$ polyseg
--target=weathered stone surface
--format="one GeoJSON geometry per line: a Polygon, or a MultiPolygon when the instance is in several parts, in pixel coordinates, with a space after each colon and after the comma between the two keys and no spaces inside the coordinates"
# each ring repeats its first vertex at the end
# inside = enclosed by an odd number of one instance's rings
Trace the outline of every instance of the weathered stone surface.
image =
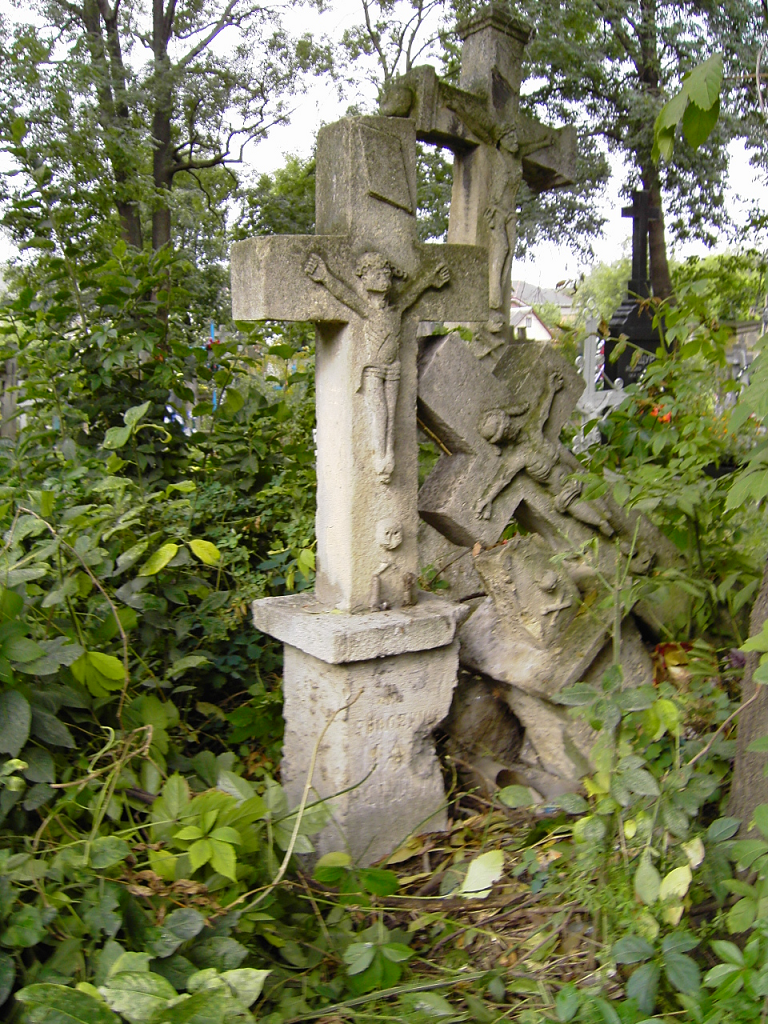
{"type": "Polygon", "coordinates": [[[505,690],[505,701],[526,730],[526,736],[536,753],[539,764],[531,767],[544,769],[548,774],[570,781],[572,790],[577,789],[581,778],[590,773],[589,754],[597,735],[583,722],[570,716],[566,709],[536,695],[511,686],[505,690]]]}
{"type": "Polygon", "coordinates": [[[568,571],[551,561],[551,549],[539,536],[517,536],[507,544],[482,553],[475,559],[475,565],[489,595],[465,622],[460,631],[462,664],[496,680],[509,683],[527,692],[546,697],[579,680],[603,647],[611,622],[610,610],[599,615],[583,604],[579,588],[568,571]]]}
{"type": "Polygon", "coordinates": [[[422,521],[419,526],[418,535],[419,562],[421,571],[430,568],[436,572],[438,581],[449,584],[446,589],[438,591],[440,597],[453,601],[461,601],[485,594],[485,585],[476,571],[470,548],[455,545],[426,522],[422,521]]]}
{"type": "Polygon", "coordinates": [[[417,570],[416,328],[419,321],[487,314],[485,254],[465,246],[425,246],[417,242],[416,223],[415,130],[412,122],[397,118],[351,118],[323,128],[318,139],[317,178],[317,236],[279,236],[252,239],[232,246],[233,309],[236,319],[315,320],[318,330],[316,357],[318,510],[316,596],[321,603],[348,612],[407,605],[413,601],[417,570]],[[385,531],[399,542],[381,544],[385,531]]]}
{"type": "Polygon", "coordinates": [[[284,665],[286,726],[283,755],[282,780],[292,805],[299,803],[315,747],[328,722],[332,722],[320,742],[311,788],[315,798],[333,798],[333,821],[313,841],[319,856],[334,850],[347,850],[356,862],[370,863],[391,852],[410,833],[442,829],[446,823],[446,801],[440,767],[435,753],[432,731],[448,712],[456,679],[458,663],[458,642],[437,649],[341,665],[330,665],[286,644],[284,665]]]}
{"type": "Polygon", "coordinates": [[[467,609],[434,595],[421,594],[418,604],[393,610],[352,614],[330,612],[310,594],[298,594],[286,597],[268,598],[256,601],[252,604],[254,625],[263,632],[328,664],[338,664],[384,657],[445,646],[453,641],[458,623],[467,615],[467,609]]]}

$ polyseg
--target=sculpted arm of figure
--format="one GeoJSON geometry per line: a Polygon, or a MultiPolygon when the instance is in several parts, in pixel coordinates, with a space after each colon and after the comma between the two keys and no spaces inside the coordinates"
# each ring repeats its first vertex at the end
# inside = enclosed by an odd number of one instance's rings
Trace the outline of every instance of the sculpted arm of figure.
{"type": "Polygon", "coordinates": [[[415,304],[424,292],[432,288],[439,290],[450,282],[450,271],[443,262],[434,267],[417,275],[406,287],[399,297],[397,305],[402,313],[415,304]]]}
{"type": "Polygon", "coordinates": [[[310,279],[323,286],[337,299],[344,305],[363,319],[367,318],[368,312],[367,307],[359,295],[345,282],[331,272],[320,255],[316,253],[311,253],[304,266],[304,271],[310,279]]]}
{"type": "Polygon", "coordinates": [[[495,145],[498,140],[499,126],[488,111],[487,102],[484,97],[477,96],[441,82],[440,87],[441,97],[447,108],[455,113],[470,132],[487,145],[495,145]]]}
{"type": "Polygon", "coordinates": [[[520,451],[502,461],[502,465],[497,473],[493,483],[482,498],[475,504],[475,513],[477,518],[490,519],[494,500],[512,481],[518,474],[525,469],[526,461],[526,455],[525,451],[520,451]]]}

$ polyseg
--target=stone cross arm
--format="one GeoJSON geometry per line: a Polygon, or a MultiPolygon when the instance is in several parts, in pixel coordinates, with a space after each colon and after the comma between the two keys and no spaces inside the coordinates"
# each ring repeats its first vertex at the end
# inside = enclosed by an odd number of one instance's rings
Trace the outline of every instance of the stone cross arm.
{"type": "MultiPolygon", "coordinates": [[[[311,256],[317,253],[337,278],[354,282],[356,264],[363,251],[353,252],[347,237],[330,235],[304,236],[274,235],[253,238],[233,244],[231,258],[233,315],[235,320],[252,321],[260,320],[307,321],[334,323],[348,323],[354,315],[351,309],[325,287],[310,278],[305,268],[311,256]]],[[[418,245],[414,246],[417,268],[412,276],[416,276],[420,270],[446,265],[449,278],[447,288],[426,290],[413,307],[417,318],[427,321],[484,319],[487,315],[487,269],[485,252],[473,246],[457,245],[418,245]]],[[[400,288],[408,288],[407,280],[400,288]]]]}
{"type": "Polygon", "coordinates": [[[507,123],[490,109],[487,96],[460,89],[440,80],[432,66],[418,66],[395,81],[382,101],[382,110],[391,110],[414,120],[419,140],[456,150],[481,145],[496,146],[508,131],[515,134],[507,140],[507,145],[517,145],[517,151],[522,161],[523,177],[534,193],[573,183],[575,179],[576,133],[574,127],[552,128],[524,114],[516,113],[513,123],[507,123]]]}

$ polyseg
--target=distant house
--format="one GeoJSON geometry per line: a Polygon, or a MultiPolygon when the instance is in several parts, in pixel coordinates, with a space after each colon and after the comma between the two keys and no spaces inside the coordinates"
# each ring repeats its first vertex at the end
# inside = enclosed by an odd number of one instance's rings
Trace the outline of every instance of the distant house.
{"type": "Polygon", "coordinates": [[[538,306],[553,305],[559,308],[561,322],[567,322],[575,317],[573,305],[573,295],[561,290],[541,287],[524,281],[515,280],[511,281],[511,290],[513,306],[517,303],[527,306],[538,306]]]}
{"type": "Polygon", "coordinates": [[[552,341],[554,336],[530,305],[526,305],[514,297],[511,301],[510,320],[510,326],[517,332],[524,329],[526,339],[538,341],[552,341]]]}

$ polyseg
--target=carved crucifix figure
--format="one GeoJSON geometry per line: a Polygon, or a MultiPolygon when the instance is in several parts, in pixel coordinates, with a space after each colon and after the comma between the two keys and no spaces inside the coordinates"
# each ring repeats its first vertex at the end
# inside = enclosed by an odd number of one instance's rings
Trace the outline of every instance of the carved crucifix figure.
{"type": "Polygon", "coordinates": [[[417,241],[416,204],[415,126],[403,118],[347,118],[321,130],[318,141],[316,200],[316,236],[270,236],[237,243],[232,250],[233,307],[236,319],[311,320],[316,323],[317,499],[317,566],[315,596],[321,605],[350,613],[412,604],[418,570],[416,371],[418,320],[487,318],[487,255],[483,250],[461,245],[423,245],[417,241]],[[381,523],[400,523],[400,543],[383,551],[378,538],[381,523]]]}
{"type": "Polygon", "coordinates": [[[317,253],[312,252],[304,268],[306,274],[314,281],[322,285],[335,297],[364,321],[364,361],[356,391],[363,391],[369,412],[375,455],[375,470],[382,483],[389,484],[395,465],[395,416],[401,374],[400,347],[403,314],[414,305],[428,288],[440,289],[449,282],[450,272],[444,263],[420,275],[395,297],[391,295],[393,278],[407,277],[379,252],[366,252],[358,262],[355,272],[362,284],[363,296],[353,285],[332,272],[317,253]]]}
{"type": "Polygon", "coordinates": [[[606,537],[614,536],[615,529],[597,503],[588,503],[581,500],[582,483],[576,479],[569,479],[570,467],[566,468],[561,461],[562,447],[545,436],[544,429],[549,418],[555,396],[565,385],[561,371],[553,370],[549,374],[537,408],[531,416],[516,418],[501,409],[491,411],[482,417],[480,432],[491,443],[501,446],[500,463],[491,484],[478,501],[475,510],[478,517],[490,519],[493,501],[510,485],[519,472],[524,472],[537,483],[548,488],[553,498],[553,507],[560,514],[569,515],[583,523],[597,529],[606,537]]]}
{"type": "Polygon", "coordinates": [[[575,170],[575,133],[572,128],[552,129],[519,112],[523,52],[531,31],[502,8],[491,4],[457,29],[463,41],[460,89],[439,80],[431,67],[418,67],[396,80],[382,98],[382,112],[414,120],[419,140],[448,147],[454,151],[453,188],[448,235],[448,242],[487,246],[489,254],[489,327],[496,332],[509,323],[510,273],[515,244],[518,190],[524,180],[535,193],[572,183],[575,170]]]}

